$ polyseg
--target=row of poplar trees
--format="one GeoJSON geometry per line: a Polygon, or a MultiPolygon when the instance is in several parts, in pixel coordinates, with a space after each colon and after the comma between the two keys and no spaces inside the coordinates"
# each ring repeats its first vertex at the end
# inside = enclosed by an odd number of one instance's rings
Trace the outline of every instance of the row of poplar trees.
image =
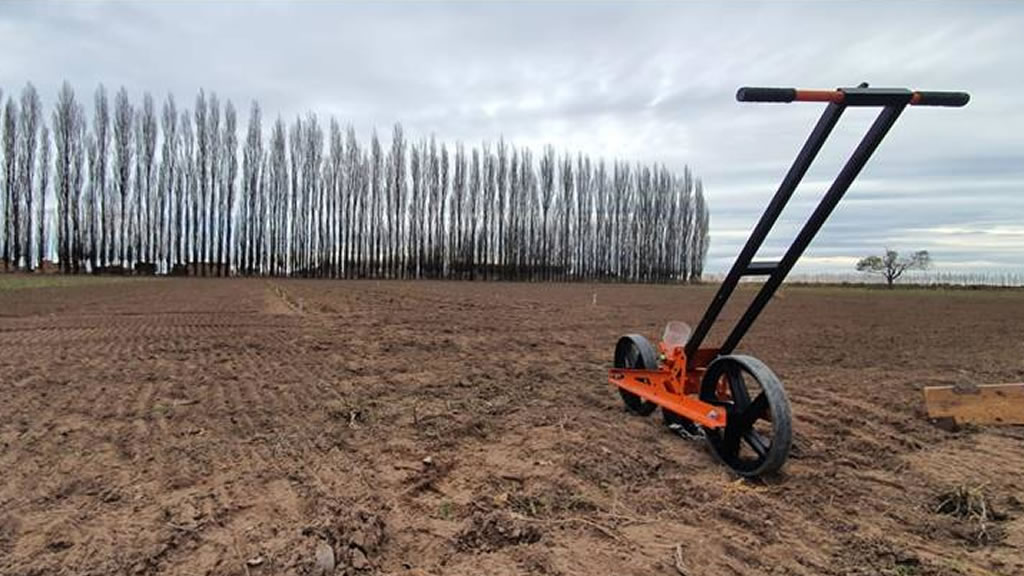
{"type": "Polygon", "coordinates": [[[471,149],[430,140],[409,141],[397,123],[387,144],[373,134],[367,147],[333,118],[324,126],[315,114],[265,125],[259,105],[253,101],[241,143],[236,110],[230,100],[222,105],[215,94],[200,91],[191,110],[181,109],[170,94],[158,109],[149,93],[134,105],[123,87],[111,98],[101,84],[93,95],[87,120],[86,105],[66,82],[59,91],[48,124],[36,89],[30,84],[3,105],[0,197],[3,223],[2,256],[5,269],[31,269],[55,260],[64,273],[160,273],[202,275],[255,275],[356,278],[432,278],[541,280],[691,281],[701,277],[708,241],[708,212],[700,181],[687,170],[678,175],[662,167],[596,160],[583,155],[558,155],[550,145],[538,153],[503,142],[471,149]]]}

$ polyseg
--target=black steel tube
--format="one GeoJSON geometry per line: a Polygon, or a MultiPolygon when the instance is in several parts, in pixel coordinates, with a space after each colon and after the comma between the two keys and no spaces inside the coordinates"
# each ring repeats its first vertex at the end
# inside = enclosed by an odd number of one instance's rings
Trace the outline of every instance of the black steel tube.
{"type": "Polygon", "coordinates": [[[736,94],[736,100],[740,102],[765,102],[788,103],[793,102],[796,97],[797,90],[792,88],[757,87],[740,87],[736,94]]]}
{"type": "Polygon", "coordinates": [[[740,279],[815,158],[839,120],[845,107],[841,105],[828,104],[797,156],[768,206],[755,227],[732,267],[687,343],[685,350],[689,367],[691,367],[697,351],[734,290],[740,279]]]}
{"type": "Polygon", "coordinates": [[[779,263],[778,269],[771,275],[759,291],[722,346],[720,354],[729,354],[734,350],[790,271],[858,175],[887,133],[905,108],[905,104],[885,107],[881,112],[854,151],[825,195],[779,263]]]}
{"type": "Polygon", "coordinates": [[[922,92],[915,92],[911,101],[911,105],[928,106],[961,107],[966,105],[970,99],[970,94],[963,92],[920,91],[922,92]]]}
{"type": "Polygon", "coordinates": [[[913,94],[910,90],[899,88],[870,88],[862,86],[854,88],[844,88],[840,89],[844,96],[843,103],[848,106],[867,107],[904,106],[910,102],[913,94]]]}

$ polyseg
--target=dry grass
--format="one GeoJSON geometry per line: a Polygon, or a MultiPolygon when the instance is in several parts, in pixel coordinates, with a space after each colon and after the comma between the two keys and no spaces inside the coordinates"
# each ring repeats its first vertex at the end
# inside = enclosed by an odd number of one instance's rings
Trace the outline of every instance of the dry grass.
{"type": "Polygon", "coordinates": [[[976,486],[960,485],[954,489],[939,496],[939,503],[936,509],[937,513],[948,515],[960,519],[966,523],[968,527],[967,537],[974,545],[985,545],[998,541],[998,531],[995,522],[1005,519],[1005,515],[995,509],[985,491],[984,486],[976,486]]]}

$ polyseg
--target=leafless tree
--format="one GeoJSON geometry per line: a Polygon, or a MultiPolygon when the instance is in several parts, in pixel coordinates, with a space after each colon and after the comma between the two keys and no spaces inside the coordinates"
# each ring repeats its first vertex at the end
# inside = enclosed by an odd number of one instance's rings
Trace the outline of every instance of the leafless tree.
{"type": "Polygon", "coordinates": [[[196,152],[197,146],[196,132],[192,123],[193,113],[183,110],[180,121],[181,140],[177,194],[179,213],[178,220],[181,224],[179,238],[181,242],[178,253],[185,270],[194,275],[197,273],[199,257],[198,251],[199,183],[202,173],[196,152]]]}
{"type": "Polygon", "coordinates": [[[552,146],[546,146],[540,162],[540,205],[542,216],[542,221],[540,226],[541,240],[540,250],[542,271],[542,279],[551,280],[550,267],[550,258],[551,246],[549,240],[549,216],[554,198],[555,184],[555,152],[552,146]]]}
{"type": "Polygon", "coordinates": [[[18,132],[17,164],[19,197],[16,201],[14,214],[15,240],[13,257],[16,263],[23,257],[25,269],[32,271],[33,267],[33,244],[32,240],[33,222],[33,210],[35,191],[33,184],[36,171],[35,166],[39,135],[41,103],[37,92],[32,84],[28,82],[22,91],[20,117],[18,132]]]}
{"type": "Polygon", "coordinates": [[[689,249],[691,256],[689,281],[699,281],[703,272],[703,268],[709,245],[709,211],[704,197],[702,183],[698,178],[694,195],[694,212],[693,239],[689,249]]]}
{"type": "Polygon", "coordinates": [[[467,194],[467,206],[466,210],[468,222],[468,234],[465,244],[467,252],[467,259],[466,263],[471,281],[476,278],[479,272],[478,267],[480,263],[482,243],[477,240],[482,236],[477,229],[481,219],[478,211],[482,206],[483,202],[482,191],[481,151],[473,148],[471,156],[469,187],[467,194]]]}
{"type": "Polygon", "coordinates": [[[354,128],[350,126],[346,130],[344,168],[342,172],[343,186],[350,207],[345,226],[348,231],[347,240],[348,253],[345,263],[346,277],[366,277],[371,275],[378,277],[388,274],[384,268],[383,253],[386,248],[385,209],[385,183],[390,179],[386,171],[383,150],[375,130],[372,135],[369,153],[361,152],[354,128]]]}
{"type": "Polygon", "coordinates": [[[72,272],[77,273],[85,268],[86,259],[85,255],[86,245],[85,228],[81,221],[83,210],[81,205],[82,193],[88,175],[85,160],[87,142],[85,112],[81,104],[76,104],[74,113],[73,132],[71,139],[70,190],[69,206],[70,220],[68,234],[70,241],[69,247],[72,272]]]}
{"type": "Polygon", "coordinates": [[[453,171],[452,198],[450,205],[450,222],[451,230],[449,234],[450,254],[449,268],[455,278],[461,279],[465,271],[466,261],[466,255],[464,251],[465,241],[465,206],[467,162],[464,148],[461,143],[456,145],[453,171]]]}
{"type": "Polygon", "coordinates": [[[856,266],[858,271],[882,276],[886,281],[887,287],[892,289],[895,283],[905,272],[915,270],[925,270],[929,268],[932,262],[929,252],[925,250],[916,251],[908,256],[901,257],[897,251],[886,247],[882,256],[872,255],[859,260],[856,266]]]}
{"type": "Polygon", "coordinates": [[[176,226],[175,219],[178,215],[174,209],[174,186],[178,176],[177,166],[179,141],[178,126],[178,115],[173,95],[168,94],[162,109],[163,144],[162,142],[159,184],[159,241],[160,251],[157,258],[163,262],[166,270],[170,271],[173,262],[174,249],[177,245],[177,237],[174,233],[176,226]]]}
{"type": "Polygon", "coordinates": [[[141,217],[140,228],[141,244],[139,258],[152,265],[157,259],[156,250],[157,234],[156,217],[157,200],[153,180],[156,168],[156,150],[158,135],[158,125],[152,96],[147,91],[144,95],[139,130],[140,142],[137,146],[142,179],[140,190],[140,204],[144,204],[144,208],[138,210],[141,217]]]}
{"type": "MultiPolygon", "coordinates": [[[[58,259],[64,272],[70,273],[72,254],[71,246],[72,236],[71,194],[72,184],[72,167],[76,145],[75,140],[78,134],[78,124],[85,121],[78,116],[79,106],[75,99],[75,94],[69,83],[64,82],[59,92],[52,120],[54,139],[56,149],[55,166],[55,194],[57,203],[58,225],[57,241],[58,259]]],[[[90,165],[95,163],[95,144],[90,144],[90,165]]]]}
{"type": "Polygon", "coordinates": [[[407,247],[403,246],[406,194],[407,196],[406,173],[406,148],[402,126],[396,123],[393,130],[392,139],[392,145],[389,160],[390,172],[388,180],[389,216],[389,227],[392,237],[391,245],[389,249],[390,277],[405,277],[407,247]]]}
{"type": "Polygon", "coordinates": [[[120,249],[119,254],[120,266],[128,267],[128,226],[130,218],[128,207],[128,201],[131,190],[131,172],[133,156],[132,140],[133,136],[133,110],[126,90],[122,86],[115,98],[113,144],[114,142],[114,160],[113,169],[116,179],[116,184],[119,195],[120,206],[117,216],[119,231],[117,238],[117,244],[120,249]]]}
{"type": "Polygon", "coordinates": [[[223,148],[222,157],[224,166],[222,186],[223,194],[223,202],[220,209],[221,219],[221,228],[224,232],[218,250],[218,262],[226,264],[228,270],[222,270],[220,275],[230,274],[233,260],[233,248],[232,226],[235,202],[235,185],[238,171],[237,140],[237,114],[233,104],[230,100],[226,103],[224,131],[221,141],[223,148]],[[226,250],[226,254],[222,251],[226,250]]]}
{"type": "Polygon", "coordinates": [[[89,224],[90,234],[93,244],[90,249],[92,269],[110,264],[114,258],[114,246],[113,205],[110,187],[107,185],[109,148],[110,144],[110,117],[107,93],[105,87],[100,83],[94,95],[93,136],[95,143],[95,155],[96,163],[93,170],[91,201],[90,206],[91,216],[89,224]],[[99,234],[97,239],[96,227],[99,227],[99,234]]]}
{"type": "Polygon", "coordinates": [[[47,240],[46,235],[46,201],[49,191],[49,182],[51,162],[50,131],[44,123],[41,128],[40,139],[39,161],[37,166],[38,176],[39,203],[38,208],[36,241],[37,245],[37,261],[42,268],[46,259],[47,240]]]}
{"type": "MultiPolygon", "coordinates": [[[[276,214],[277,228],[276,240],[277,244],[273,263],[278,274],[286,274],[287,258],[288,202],[289,178],[286,148],[286,136],[285,125],[282,119],[278,118],[274,126],[270,153],[271,161],[271,172],[269,182],[264,184],[264,188],[269,187],[269,198],[259,194],[254,205],[254,214],[258,215],[269,209],[272,213],[276,214]]],[[[261,238],[265,236],[263,231],[266,227],[263,222],[258,222],[256,238],[261,238]]],[[[260,263],[265,260],[261,256],[260,263]]],[[[261,248],[260,255],[264,253],[261,248]]]]}
{"type": "MultiPolygon", "coordinates": [[[[259,272],[255,262],[260,255],[256,245],[258,234],[258,224],[256,218],[259,212],[260,196],[259,166],[263,158],[261,116],[260,106],[254,101],[251,106],[246,141],[243,152],[242,170],[243,196],[240,224],[243,228],[242,237],[243,270],[245,274],[254,274],[259,272]]],[[[275,152],[274,158],[279,161],[276,153],[279,146],[283,149],[283,124],[279,118],[275,125],[272,146],[275,152]]],[[[275,241],[272,245],[272,257],[276,260],[279,256],[276,250],[280,247],[275,241]]],[[[275,273],[281,273],[280,261],[275,261],[275,273]]],[[[274,223],[275,229],[281,224],[275,216],[274,223]]],[[[277,201],[274,202],[274,211],[276,217],[277,201]]]]}
{"type": "Polygon", "coordinates": [[[192,215],[193,213],[192,258],[193,274],[206,276],[207,221],[205,209],[209,192],[209,183],[210,163],[209,152],[210,138],[208,132],[208,112],[206,94],[201,89],[196,98],[194,115],[195,121],[195,144],[196,148],[195,167],[195,177],[198,182],[197,190],[193,192],[192,215]]]}
{"type": "Polygon", "coordinates": [[[217,228],[217,213],[219,204],[220,184],[220,155],[221,149],[220,140],[221,136],[220,127],[220,105],[216,93],[211,93],[208,101],[206,134],[208,139],[207,145],[209,182],[207,188],[207,196],[204,207],[204,227],[206,231],[202,255],[204,263],[204,276],[208,272],[214,274],[213,266],[216,266],[219,274],[221,261],[216,251],[217,241],[221,231],[217,228]]]}

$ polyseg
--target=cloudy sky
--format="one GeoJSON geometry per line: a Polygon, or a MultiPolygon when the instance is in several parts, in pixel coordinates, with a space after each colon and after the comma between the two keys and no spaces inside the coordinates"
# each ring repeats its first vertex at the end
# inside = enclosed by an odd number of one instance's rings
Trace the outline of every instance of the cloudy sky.
{"type": "MultiPolygon", "coordinates": [[[[645,162],[660,162],[680,171],[687,164],[704,180],[712,211],[710,272],[726,270],[820,112],[819,105],[740,105],[733,98],[738,85],[766,85],[831,88],[867,81],[874,85],[971,92],[973,101],[964,109],[909,108],[806,254],[798,271],[849,271],[857,258],[887,246],[905,250],[929,249],[940,271],[1024,271],[1024,2],[935,2],[483,3],[334,4],[266,1],[255,3],[146,2],[0,3],[0,86],[8,94],[32,80],[48,106],[65,78],[85,96],[101,81],[113,90],[123,84],[137,99],[147,89],[159,98],[169,92],[188,104],[201,86],[244,107],[255,97],[268,115],[290,116],[310,110],[352,123],[363,135],[401,121],[411,137],[433,134],[446,141],[494,141],[501,135],[514,143],[645,162]]],[[[759,256],[778,256],[873,117],[868,110],[850,110],[759,256]]]]}

